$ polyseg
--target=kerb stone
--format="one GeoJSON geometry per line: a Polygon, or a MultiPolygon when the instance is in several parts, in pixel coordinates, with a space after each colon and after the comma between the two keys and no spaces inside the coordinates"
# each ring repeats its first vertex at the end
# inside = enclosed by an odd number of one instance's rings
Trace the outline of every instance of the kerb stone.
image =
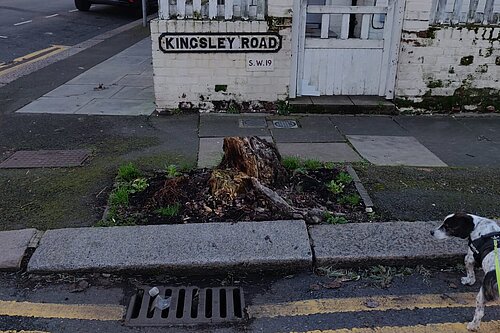
{"type": "Polygon", "coordinates": [[[14,270],[19,269],[26,250],[30,241],[36,233],[36,229],[25,229],[21,230],[6,231],[0,232],[0,270],[14,270]]]}
{"type": "Polygon", "coordinates": [[[314,226],[310,230],[317,266],[335,266],[339,267],[368,266],[379,264],[390,265],[414,265],[430,263],[437,264],[462,260],[467,251],[467,240],[453,238],[443,241],[437,241],[429,232],[443,222],[387,222],[385,223],[361,223],[338,225],[324,225],[314,226]]]}
{"type": "Polygon", "coordinates": [[[254,270],[280,269],[293,270],[312,268],[312,255],[305,222],[300,220],[281,221],[225,223],[116,227],[106,228],[79,228],[52,230],[46,232],[28,264],[28,272],[100,271],[115,271],[160,270],[172,274],[199,273],[203,274],[216,273],[231,270],[248,272],[254,270]]]}

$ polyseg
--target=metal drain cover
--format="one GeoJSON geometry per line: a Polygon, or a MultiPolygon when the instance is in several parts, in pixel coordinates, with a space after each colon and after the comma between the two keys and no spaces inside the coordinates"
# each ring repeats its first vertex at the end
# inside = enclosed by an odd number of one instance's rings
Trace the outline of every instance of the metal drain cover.
{"type": "Polygon", "coordinates": [[[275,128],[282,129],[288,129],[299,128],[298,123],[296,120],[288,119],[285,119],[281,120],[273,120],[273,125],[275,128]]]}
{"type": "Polygon", "coordinates": [[[267,127],[267,123],[265,118],[251,118],[247,119],[239,119],[239,127],[242,128],[265,128],[267,127]]]}
{"type": "Polygon", "coordinates": [[[150,309],[154,299],[148,294],[149,288],[145,287],[138,290],[136,294],[132,296],[127,312],[125,320],[125,325],[130,326],[159,326],[222,323],[244,320],[244,303],[243,290],[238,287],[208,288],[188,287],[158,287],[161,296],[164,298],[170,297],[170,307],[162,311],[157,308],[150,309]]]}
{"type": "Polygon", "coordinates": [[[70,167],[81,166],[84,161],[90,156],[90,150],[38,150],[36,151],[17,151],[0,164],[0,168],[34,168],[57,167],[70,167]]]}

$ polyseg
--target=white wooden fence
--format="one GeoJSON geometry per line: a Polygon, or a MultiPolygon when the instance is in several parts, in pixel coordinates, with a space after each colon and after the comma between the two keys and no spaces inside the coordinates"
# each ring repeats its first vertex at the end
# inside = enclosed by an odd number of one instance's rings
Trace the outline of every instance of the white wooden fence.
{"type": "Polygon", "coordinates": [[[267,8],[267,0],[159,0],[159,15],[160,19],[194,19],[198,20],[207,19],[212,20],[217,19],[234,20],[232,19],[253,20],[264,20],[267,8]]]}
{"type": "Polygon", "coordinates": [[[433,5],[433,9],[434,17],[431,23],[438,24],[450,24],[454,25],[463,24],[500,25],[500,0],[434,0],[433,5]]]}

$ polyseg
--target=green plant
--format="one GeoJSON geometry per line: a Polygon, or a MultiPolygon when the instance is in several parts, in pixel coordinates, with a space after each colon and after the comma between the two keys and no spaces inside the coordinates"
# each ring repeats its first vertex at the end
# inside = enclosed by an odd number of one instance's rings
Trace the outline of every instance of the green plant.
{"type": "Polygon", "coordinates": [[[129,188],[125,186],[121,186],[111,193],[110,198],[110,204],[113,206],[124,206],[128,205],[129,201],[129,188]]]}
{"type": "Polygon", "coordinates": [[[228,106],[227,111],[228,114],[238,114],[239,112],[239,110],[235,104],[232,104],[228,106]]]}
{"type": "Polygon", "coordinates": [[[336,178],[337,182],[338,182],[344,185],[345,186],[351,183],[353,179],[352,178],[349,174],[350,173],[344,172],[340,172],[336,178]]]}
{"type": "Polygon", "coordinates": [[[131,193],[135,193],[144,191],[149,185],[146,178],[138,178],[131,182],[129,189],[128,187],[128,192],[131,193]]]}
{"type": "Polygon", "coordinates": [[[323,163],[317,160],[312,159],[308,159],[303,162],[303,166],[307,169],[310,170],[317,170],[323,167],[323,163]]]}
{"type": "Polygon", "coordinates": [[[284,100],[280,100],[276,102],[277,106],[277,111],[279,115],[288,115],[293,111],[293,107],[290,105],[288,101],[284,100]]]}
{"type": "Polygon", "coordinates": [[[118,178],[124,181],[132,181],[137,178],[141,176],[139,169],[130,162],[127,164],[123,165],[119,167],[118,172],[118,178]]]}
{"type": "Polygon", "coordinates": [[[348,223],[347,219],[345,217],[341,216],[333,215],[333,214],[329,212],[325,212],[324,214],[324,218],[327,224],[344,224],[348,223]]]}
{"type": "Polygon", "coordinates": [[[109,219],[103,220],[98,221],[95,225],[97,227],[105,227],[124,226],[131,226],[136,225],[135,220],[131,217],[124,219],[120,219],[116,217],[110,217],[109,219]]]}
{"type": "Polygon", "coordinates": [[[361,202],[361,197],[357,194],[349,194],[351,195],[346,195],[341,198],[340,198],[339,202],[342,204],[346,204],[352,206],[356,206],[360,204],[361,202]]]}
{"type": "Polygon", "coordinates": [[[324,164],[324,168],[327,169],[331,170],[335,169],[335,163],[333,162],[325,162],[324,164]]]}
{"type": "Polygon", "coordinates": [[[155,211],[158,214],[164,217],[173,217],[178,215],[180,210],[181,206],[179,203],[177,203],[163,207],[160,208],[155,211]]]}
{"type": "Polygon", "coordinates": [[[168,178],[174,178],[181,175],[182,174],[178,171],[178,167],[175,164],[171,164],[166,166],[165,171],[167,175],[168,178]]]}
{"type": "Polygon", "coordinates": [[[332,180],[326,184],[327,189],[333,194],[335,195],[340,194],[343,192],[345,185],[342,183],[335,180],[332,180]]]}
{"type": "Polygon", "coordinates": [[[302,163],[299,157],[295,156],[286,156],[282,158],[282,165],[287,169],[291,170],[295,170],[301,167],[302,163]]]}

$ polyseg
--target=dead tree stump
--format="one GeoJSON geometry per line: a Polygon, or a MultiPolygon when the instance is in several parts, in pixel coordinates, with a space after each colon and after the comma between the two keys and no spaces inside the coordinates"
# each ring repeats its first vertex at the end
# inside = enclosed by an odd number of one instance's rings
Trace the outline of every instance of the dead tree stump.
{"type": "Polygon", "coordinates": [[[218,168],[221,169],[235,169],[249,176],[258,179],[263,185],[271,185],[282,182],[286,178],[287,172],[281,163],[281,157],[274,144],[268,142],[263,139],[255,137],[229,137],[225,138],[223,143],[224,157],[218,168]]]}

